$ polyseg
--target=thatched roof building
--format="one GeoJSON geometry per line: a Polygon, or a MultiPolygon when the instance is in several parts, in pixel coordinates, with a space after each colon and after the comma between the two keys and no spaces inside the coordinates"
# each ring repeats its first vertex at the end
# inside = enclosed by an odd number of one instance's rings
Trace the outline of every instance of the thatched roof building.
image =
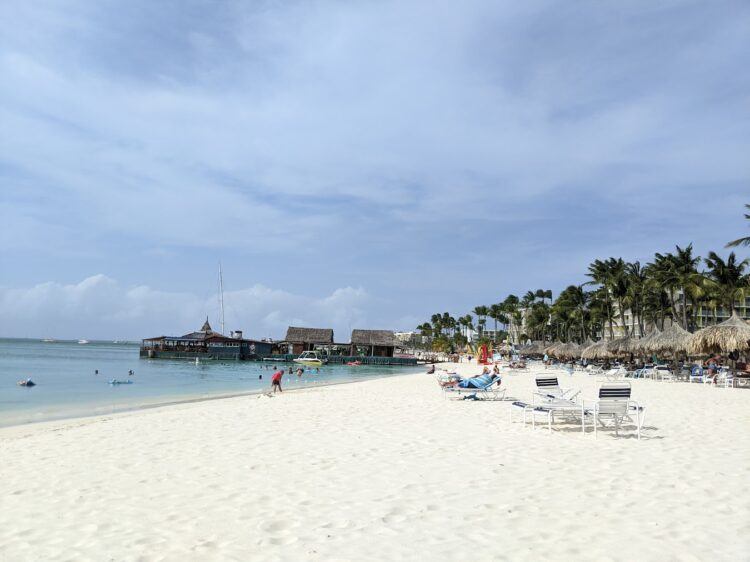
{"type": "Polygon", "coordinates": [[[385,330],[373,330],[353,329],[351,336],[351,355],[359,355],[363,352],[367,355],[379,357],[393,357],[395,348],[400,344],[393,331],[385,330]]]}
{"type": "Polygon", "coordinates": [[[644,350],[655,353],[661,353],[665,352],[678,353],[685,352],[688,350],[692,335],[677,324],[674,324],[662,332],[649,339],[644,346],[644,350]]]}
{"type": "Polygon", "coordinates": [[[750,325],[735,314],[731,318],[717,325],[707,327],[693,334],[688,345],[688,351],[693,354],[700,354],[718,352],[744,351],[750,349],[750,325]]]}
{"type": "Polygon", "coordinates": [[[333,344],[333,329],[308,328],[300,327],[288,327],[285,341],[292,343],[315,344],[333,344]]]}
{"type": "Polygon", "coordinates": [[[395,336],[393,331],[385,330],[373,330],[353,329],[351,337],[351,343],[357,345],[395,346],[400,344],[395,336]]]}
{"type": "Polygon", "coordinates": [[[295,354],[299,354],[305,351],[309,351],[313,350],[318,346],[328,346],[333,344],[333,330],[329,329],[294,327],[288,327],[285,340],[289,345],[289,352],[295,354]]]}

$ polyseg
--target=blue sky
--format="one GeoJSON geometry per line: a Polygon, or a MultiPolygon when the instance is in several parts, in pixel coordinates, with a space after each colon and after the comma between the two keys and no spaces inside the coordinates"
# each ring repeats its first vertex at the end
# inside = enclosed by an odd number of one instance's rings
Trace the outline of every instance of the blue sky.
{"type": "Polygon", "coordinates": [[[692,242],[701,254],[747,232],[741,205],[750,200],[750,6],[745,2],[142,2],[9,2],[0,7],[0,336],[135,338],[196,328],[206,314],[216,318],[216,269],[219,258],[224,264],[228,324],[254,336],[281,336],[287,323],[333,326],[342,340],[353,327],[409,329],[436,310],[460,313],[515,293],[581,282],[590,260],[614,256],[647,261],[654,253],[692,242]]]}

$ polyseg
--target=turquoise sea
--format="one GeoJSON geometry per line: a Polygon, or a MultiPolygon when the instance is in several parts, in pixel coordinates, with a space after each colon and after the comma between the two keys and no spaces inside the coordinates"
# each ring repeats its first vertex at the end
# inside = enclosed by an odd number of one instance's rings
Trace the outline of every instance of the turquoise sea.
{"type": "MultiPolygon", "coordinates": [[[[88,344],[66,341],[48,343],[37,340],[0,339],[0,427],[55,419],[104,414],[162,404],[269,390],[273,364],[257,362],[204,362],[199,365],[186,361],[140,359],[138,345],[133,343],[92,342],[88,344]],[[38,385],[30,388],[17,386],[17,380],[30,378],[38,385]],[[134,384],[112,385],[107,382],[113,379],[132,380],[134,384]],[[134,376],[128,377],[129,370],[134,371],[134,376]]],[[[354,366],[334,365],[321,367],[319,374],[309,369],[301,376],[285,375],[282,384],[285,390],[297,388],[356,381],[415,372],[416,367],[354,366]]],[[[279,367],[290,369],[297,365],[278,363],[279,367]]]]}

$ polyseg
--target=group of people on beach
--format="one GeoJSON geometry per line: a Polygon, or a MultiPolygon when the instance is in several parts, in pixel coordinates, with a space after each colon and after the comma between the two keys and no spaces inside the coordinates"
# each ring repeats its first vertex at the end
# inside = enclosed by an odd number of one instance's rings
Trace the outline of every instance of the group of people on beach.
{"type": "MultiPolygon", "coordinates": [[[[274,372],[271,379],[272,391],[275,395],[277,391],[282,393],[281,380],[286,372],[284,368],[280,369],[273,365],[274,372]]],[[[305,370],[302,366],[297,368],[295,373],[298,378],[304,374],[305,370]]],[[[315,369],[309,369],[310,372],[314,372],[316,374],[320,373],[320,369],[316,367],[315,369]]],[[[293,368],[288,368],[288,373],[291,377],[293,373],[293,368]]],[[[259,379],[262,379],[262,375],[260,375],[259,379]]]]}

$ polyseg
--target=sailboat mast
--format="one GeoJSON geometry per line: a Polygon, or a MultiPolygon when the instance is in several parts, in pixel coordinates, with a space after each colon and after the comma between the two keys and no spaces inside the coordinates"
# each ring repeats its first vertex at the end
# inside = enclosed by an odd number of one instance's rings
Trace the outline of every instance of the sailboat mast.
{"type": "Polygon", "coordinates": [[[221,334],[225,334],[225,324],[224,305],[223,282],[223,278],[221,262],[219,262],[219,294],[220,314],[221,334]]]}

